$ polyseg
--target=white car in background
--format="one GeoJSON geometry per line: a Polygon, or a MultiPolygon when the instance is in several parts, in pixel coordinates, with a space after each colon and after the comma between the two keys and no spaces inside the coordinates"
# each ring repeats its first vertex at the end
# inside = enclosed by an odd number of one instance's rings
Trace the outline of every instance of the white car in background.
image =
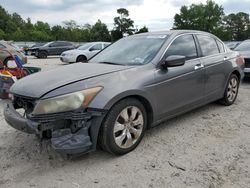
{"type": "Polygon", "coordinates": [[[66,51],[61,54],[60,59],[63,62],[70,63],[81,62],[85,62],[95,55],[96,54],[101,50],[105,48],[106,47],[112,43],[106,42],[89,42],[91,43],[87,43],[81,46],[76,49],[66,51]]]}

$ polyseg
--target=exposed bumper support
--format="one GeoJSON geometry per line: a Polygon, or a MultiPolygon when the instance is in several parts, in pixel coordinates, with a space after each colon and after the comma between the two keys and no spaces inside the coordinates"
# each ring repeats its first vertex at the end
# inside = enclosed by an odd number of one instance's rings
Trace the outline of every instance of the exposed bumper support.
{"type": "Polygon", "coordinates": [[[38,130],[37,128],[39,123],[34,122],[27,119],[21,116],[14,108],[12,104],[7,104],[6,108],[4,110],[4,115],[6,122],[14,128],[21,131],[31,134],[38,134],[38,130]]]}
{"type": "MultiPolygon", "coordinates": [[[[49,116],[48,120],[50,125],[52,135],[51,136],[51,143],[54,150],[60,153],[67,154],[75,154],[86,153],[96,149],[96,146],[99,129],[101,125],[102,120],[105,114],[104,112],[96,111],[92,109],[90,111],[82,113],[81,120],[79,113],[72,115],[73,121],[85,122],[79,130],[73,133],[70,128],[63,128],[55,129],[53,126],[53,122],[55,119],[49,116]]],[[[6,106],[4,110],[4,114],[6,122],[16,129],[30,134],[41,134],[41,133],[47,125],[43,122],[47,119],[43,117],[35,118],[31,120],[21,116],[15,109],[11,103],[6,106]]],[[[58,120],[63,120],[63,117],[67,119],[71,117],[68,116],[59,116],[56,113],[55,118],[58,120]]]]}

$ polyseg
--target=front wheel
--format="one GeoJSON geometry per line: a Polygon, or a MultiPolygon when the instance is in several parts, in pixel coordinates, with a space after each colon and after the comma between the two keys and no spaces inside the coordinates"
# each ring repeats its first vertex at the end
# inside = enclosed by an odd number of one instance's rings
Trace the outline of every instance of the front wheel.
{"type": "Polygon", "coordinates": [[[99,145],[105,150],[111,153],[119,155],[125,154],[135,149],[142,139],[147,125],[147,118],[146,111],[142,103],[137,100],[132,98],[127,99],[123,100],[114,105],[108,113],[102,125],[99,136],[99,145]]]}
{"type": "Polygon", "coordinates": [[[235,101],[237,97],[238,93],[239,85],[239,78],[234,74],[232,74],[229,79],[227,85],[226,89],[224,93],[224,97],[220,100],[221,103],[227,106],[232,105],[235,101]]]}

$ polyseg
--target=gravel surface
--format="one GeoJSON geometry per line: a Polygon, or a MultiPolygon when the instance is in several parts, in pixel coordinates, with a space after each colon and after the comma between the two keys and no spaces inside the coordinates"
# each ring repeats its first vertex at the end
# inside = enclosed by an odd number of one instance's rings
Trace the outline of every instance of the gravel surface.
{"type": "MultiPolygon", "coordinates": [[[[148,131],[141,143],[134,151],[124,156],[117,157],[99,150],[76,159],[67,160],[56,153],[50,148],[49,143],[44,142],[40,143],[38,139],[33,135],[28,135],[11,128],[4,120],[2,111],[6,101],[0,99],[0,187],[16,187],[20,188],[27,187],[47,187],[51,188],[62,187],[68,188],[91,187],[196,187],[221,187],[219,188],[240,187],[245,188],[250,186],[250,81],[244,81],[240,88],[238,98],[234,105],[226,107],[213,103],[180,116],[164,123],[148,131]]],[[[63,65],[58,58],[55,57],[44,60],[40,60],[33,58],[29,58],[30,65],[42,67],[43,70],[51,69],[63,65]]]]}

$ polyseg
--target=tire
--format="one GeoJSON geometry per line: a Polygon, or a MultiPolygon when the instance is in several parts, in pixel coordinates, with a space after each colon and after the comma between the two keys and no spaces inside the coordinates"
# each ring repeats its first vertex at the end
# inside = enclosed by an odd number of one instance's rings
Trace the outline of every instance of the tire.
{"type": "Polygon", "coordinates": [[[39,51],[38,54],[37,58],[38,57],[39,58],[43,58],[43,59],[47,58],[48,55],[46,51],[39,51]]]}
{"type": "Polygon", "coordinates": [[[122,155],[127,153],[135,149],[142,139],[144,135],[147,125],[147,116],[145,108],[142,103],[137,100],[133,98],[128,98],[119,102],[112,107],[106,116],[102,124],[99,135],[98,142],[99,146],[104,150],[110,153],[117,155],[122,155]],[[126,119],[128,121],[123,121],[126,119]]]}
{"type": "Polygon", "coordinates": [[[236,76],[238,75],[232,74],[229,79],[227,83],[226,90],[225,88],[224,96],[220,101],[220,103],[226,106],[228,106],[232,105],[235,101],[237,97],[238,93],[239,85],[239,78],[236,76]]]}
{"type": "Polygon", "coordinates": [[[76,62],[87,62],[87,60],[86,56],[81,55],[77,57],[76,62]]]}

